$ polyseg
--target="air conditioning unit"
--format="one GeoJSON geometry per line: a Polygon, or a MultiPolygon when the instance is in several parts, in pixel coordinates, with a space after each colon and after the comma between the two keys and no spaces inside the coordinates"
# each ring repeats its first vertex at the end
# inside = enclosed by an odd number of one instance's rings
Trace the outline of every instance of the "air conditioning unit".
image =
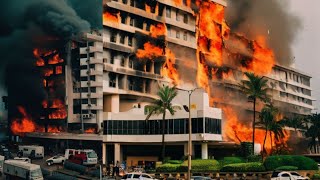
{"type": "Polygon", "coordinates": [[[90,97],[91,95],[91,93],[87,93],[87,97],[90,97]]]}
{"type": "Polygon", "coordinates": [[[88,80],[87,85],[90,85],[92,83],[89,81],[88,80]]]}
{"type": "Polygon", "coordinates": [[[89,115],[90,118],[95,118],[95,114],[91,113],[89,115]]]}
{"type": "Polygon", "coordinates": [[[88,107],[91,107],[91,104],[88,104],[88,107]]]}

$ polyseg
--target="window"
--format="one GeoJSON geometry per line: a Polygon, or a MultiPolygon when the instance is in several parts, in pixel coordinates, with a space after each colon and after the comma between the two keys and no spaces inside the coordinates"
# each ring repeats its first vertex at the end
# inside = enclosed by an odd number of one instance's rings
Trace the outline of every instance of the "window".
{"type": "Polygon", "coordinates": [[[121,22],[122,24],[126,24],[126,17],[125,16],[121,16],[121,22]]]}
{"type": "Polygon", "coordinates": [[[116,42],[117,40],[117,34],[113,32],[111,33],[111,37],[110,41],[112,42],[116,42]]]}
{"type": "Polygon", "coordinates": [[[130,6],[134,7],[134,3],[135,5],[134,1],[135,0],[130,0],[130,6]]]}
{"type": "Polygon", "coordinates": [[[134,26],[134,18],[131,17],[130,20],[130,26],[134,26]]]}
{"type": "Polygon", "coordinates": [[[125,59],[122,55],[121,58],[121,60],[120,65],[123,66],[125,65],[125,59]]]}
{"type": "Polygon", "coordinates": [[[123,4],[127,4],[127,0],[122,0],[123,4]]]}
{"type": "Polygon", "coordinates": [[[185,5],[187,5],[187,0],[183,0],[183,5],[187,6],[185,5]]]}
{"type": "Polygon", "coordinates": [[[171,11],[170,7],[166,7],[166,17],[171,18],[171,11]]]}
{"type": "Polygon", "coordinates": [[[179,39],[180,39],[180,32],[178,31],[176,31],[176,38],[179,39]]]}
{"type": "Polygon", "coordinates": [[[188,22],[188,15],[186,14],[184,14],[183,22],[187,24],[188,22]]]}
{"type": "Polygon", "coordinates": [[[116,75],[114,73],[110,73],[109,76],[109,87],[116,87],[116,75]]]}
{"type": "Polygon", "coordinates": [[[125,35],[124,34],[120,34],[120,43],[123,44],[124,44],[125,40],[125,35]]]}
{"type": "Polygon", "coordinates": [[[171,36],[171,28],[168,24],[167,26],[167,34],[170,38],[171,36]]]}
{"type": "Polygon", "coordinates": [[[90,87],[90,92],[95,93],[96,93],[96,87],[90,87]]]}
{"type": "Polygon", "coordinates": [[[187,32],[184,32],[183,37],[184,40],[187,41],[187,32]]]}
{"type": "Polygon", "coordinates": [[[180,21],[179,10],[176,10],[176,21],[180,21]]]}
{"type": "Polygon", "coordinates": [[[130,36],[128,36],[128,46],[132,46],[132,37],[130,36]]]}
{"type": "Polygon", "coordinates": [[[93,98],[95,99],[91,99],[91,104],[95,104],[96,106],[97,102],[97,99],[93,98]]]}
{"type": "Polygon", "coordinates": [[[133,60],[131,59],[129,59],[129,68],[133,68],[133,60]]]}

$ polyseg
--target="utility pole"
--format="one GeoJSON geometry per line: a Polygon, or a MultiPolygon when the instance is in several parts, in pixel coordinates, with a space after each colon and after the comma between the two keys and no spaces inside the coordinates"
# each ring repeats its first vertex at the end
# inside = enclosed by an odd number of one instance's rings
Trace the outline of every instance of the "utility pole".
{"type": "Polygon", "coordinates": [[[195,88],[191,90],[187,90],[178,88],[175,88],[182,91],[188,92],[188,108],[185,108],[185,110],[189,113],[188,126],[189,131],[188,146],[188,166],[187,179],[190,180],[191,178],[191,171],[192,149],[192,126],[191,109],[191,96],[194,91],[201,88],[195,88]]]}

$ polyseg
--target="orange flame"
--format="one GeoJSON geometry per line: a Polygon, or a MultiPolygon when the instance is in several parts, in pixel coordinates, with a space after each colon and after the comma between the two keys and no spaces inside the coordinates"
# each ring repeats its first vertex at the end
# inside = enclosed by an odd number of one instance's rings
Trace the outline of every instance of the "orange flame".
{"type": "Polygon", "coordinates": [[[51,133],[57,133],[61,132],[60,128],[53,126],[49,126],[48,128],[48,132],[51,133]]]}
{"type": "Polygon", "coordinates": [[[11,129],[12,133],[17,135],[18,134],[24,133],[33,132],[36,130],[36,125],[32,120],[32,118],[28,115],[26,111],[22,106],[18,106],[18,111],[21,113],[22,117],[21,119],[14,119],[11,125],[11,129]]]}
{"type": "Polygon", "coordinates": [[[59,54],[54,55],[52,58],[49,59],[48,64],[52,64],[51,65],[60,63],[64,62],[64,60],[60,58],[59,54]]]}
{"type": "Polygon", "coordinates": [[[169,78],[174,82],[171,82],[175,85],[178,85],[179,83],[179,76],[177,70],[174,65],[175,65],[175,59],[176,59],[174,54],[171,50],[167,48],[166,51],[166,60],[164,64],[163,65],[162,71],[162,75],[169,78]]]}
{"type": "Polygon", "coordinates": [[[251,62],[247,68],[247,70],[254,72],[256,74],[260,75],[264,75],[269,74],[272,70],[272,69],[275,64],[275,60],[273,51],[271,49],[265,48],[267,47],[266,38],[262,36],[258,36],[256,41],[253,42],[253,58],[251,62]]]}
{"type": "Polygon", "coordinates": [[[151,13],[151,7],[147,4],[145,4],[145,8],[146,12],[151,13]]]}
{"type": "Polygon", "coordinates": [[[146,42],[144,45],[144,49],[138,49],[136,55],[137,58],[142,59],[147,59],[152,60],[154,58],[159,57],[164,55],[163,49],[150,43],[151,42],[146,42]]]}
{"type": "Polygon", "coordinates": [[[85,130],[85,133],[96,133],[96,128],[89,128],[85,130]]]}
{"type": "MultiPolygon", "coordinates": [[[[226,121],[223,128],[224,130],[224,135],[223,133],[224,138],[240,143],[240,141],[243,142],[252,142],[252,128],[243,124],[238,120],[236,112],[234,111],[229,107],[224,107],[222,108],[225,121],[226,121]]],[[[256,128],[255,135],[255,143],[260,143],[262,149],[262,147],[264,142],[265,134],[265,130],[256,128]]],[[[269,153],[273,146],[274,146],[280,142],[276,142],[273,132],[272,135],[272,146],[271,143],[271,139],[269,135],[270,132],[268,132],[265,145],[266,149],[269,153]]],[[[285,132],[285,137],[281,139],[281,142],[281,143],[285,143],[288,141],[290,134],[289,132],[285,132]]]]}
{"type": "Polygon", "coordinates": [[[44,66],[45,65],[45,61],[40,57],[39,49],[35,48],[33,51],[33,55],[36,57],[37,61],[36,62],[36,66],[44,66]]]}
{"type": "Polygon", "coordinates": [[[107,11],[103,13],[103,24],[112,23],[119,23],[120,17],[120,12],[116,14],[114,14],[110,12],[107,11]]]}
{"type": "Polygon", "coordinates": [[[62,66],[57,66],[56,69],[56,74],[62,74],[62,66]]]}
{"type": "Polygon", "coordinates": [[[156,25],[151,25],[150,29],[151,37],[156,38],[159,36],[163,36],[166,35],[166,26],[164,24],[160,24],[160,23],[156,25]]]}
{"type": "Polygon", "coordinates": [[[44,71],[44,76],[48,77],[52,75],[53,73],[53,69],[49,68],[48,68],[44,69],[43,73],[44,71]]]}

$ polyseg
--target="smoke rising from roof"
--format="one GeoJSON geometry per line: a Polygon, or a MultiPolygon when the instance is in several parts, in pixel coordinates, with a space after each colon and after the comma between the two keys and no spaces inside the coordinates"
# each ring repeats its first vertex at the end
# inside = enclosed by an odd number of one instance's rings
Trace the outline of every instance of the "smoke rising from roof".
{"type": "Polygon", "coordinates": [[[283,65],[290,65],[294,59],[291,46],[295,39],[296,35],[302,27],[300,19],[296,16],[288,12],[288,5],[285,1],[273,0],[228,0],[228,6],[226,9],[226,19],[232,30],[252,39],[256,39],[257,36],[262,35],[268,38],[268,45],[274,50],[277,62],[283,65]]]}
{"type": "Polygon", "coordinates": [[[43,48],[57,46],[57,40],[59,40],[59,48],[63,48],[64,42],[82,32],[88,32],[90,29],[90,23],[80,17],[67,0],[29,0],[25,1],[17,0],[4,0],[0,2],[0,22],[2,27],[0,31],[0,50],[1,54],[0,81],[0,89],[6,89],[5,85],[10,86],[10,102],[14,99],[19,100],[22,105],[33,106],[41,106],[41,101],[45,95],[41,82],[39,73],[34,66],[36,60],[33,56],[33,48],[38,47],[43,48]]]}

